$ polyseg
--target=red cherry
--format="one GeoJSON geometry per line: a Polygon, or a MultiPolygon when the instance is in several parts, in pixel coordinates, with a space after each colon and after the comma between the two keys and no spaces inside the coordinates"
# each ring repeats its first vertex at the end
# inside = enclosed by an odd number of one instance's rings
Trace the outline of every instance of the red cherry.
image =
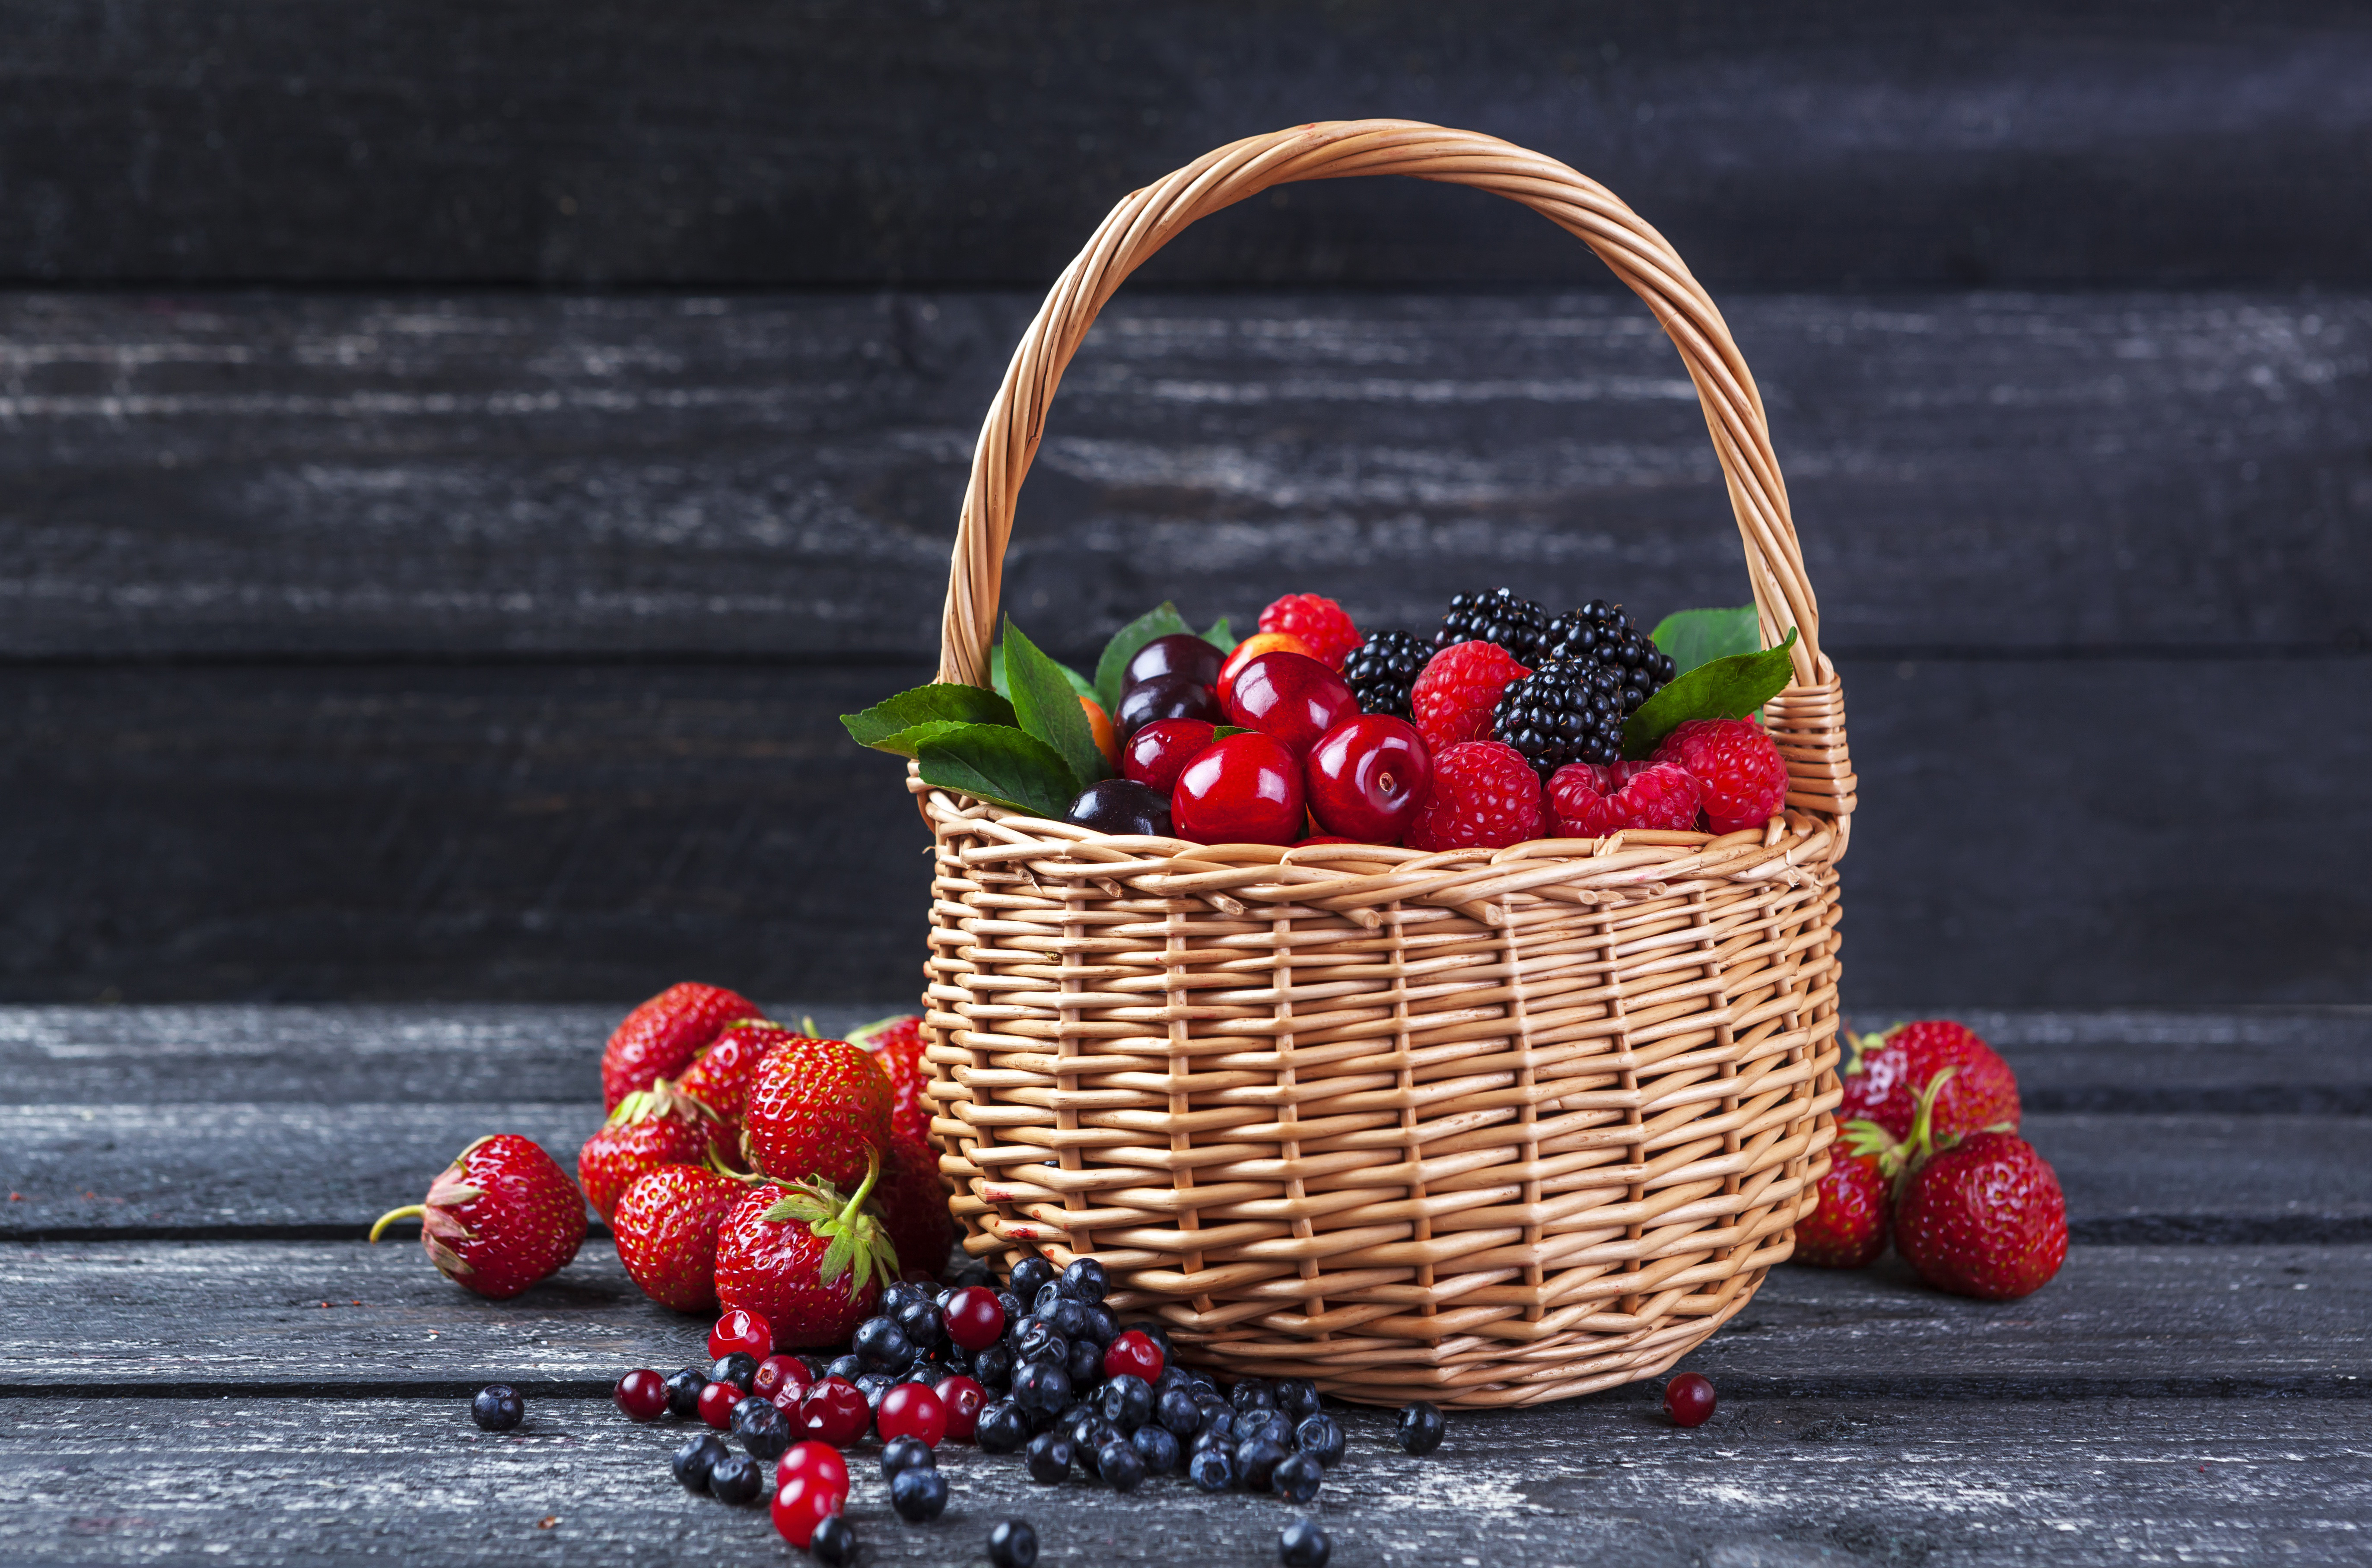
{"type": "Polygon", "coordinates": [[[969,1376],[956,1376],[942,1380],[934,1387],[946,1411],[946,1436],[952,1441],[968,1444],[974,1440],[979,1413],[988,1401],[988,1394],[983,1386],[969,1376]]]}
{"type": "Polygon", "coordinates": [[[1005,1330],[1005,1313],[994,1293],[983,1286],[971,1286],[958,1291],[942,1312],[942,1321],[950,1339],[966,1351],[976,1352],[998,1342],[1005,1330]]]}
{"type": "Polygon", "coordinates": [[[795,1355],[785,1353],[768,1356],[762,1361],[753,1377],[751,1391],[771,1400],[787,1411],[796,1403],[812,1379],[805,1365],[795,1355]]]}
{"type": "Polygon", "coordinates": [[[1193,759],[1180,774],[1172,796],[1172,825],[1178,836],[1205,844],[1228,842],[1289,844],[1301,835],[1305,822],[1303,774],[1296,758],[1279,742],[1262,733],[1227,737],[1193,759]]]}
{"type": "Polygon", "coordinates": [[[614,1402],[631,1419],[639,1423],[656,1420],[667,1408],[668,1395],[664,1381],[655,1370],[636,1369],[628,1373],[619,1380],[613,1391],[614,1402]]]}
{"type": "MultiPolygon", "coordinates": [[[[831,1376],[812,1384],[799,1403],[797,1430],[805,1437],[842,1447],[860,1439],[871,1422],[872,1411],[863,1392],[843,1377],[831,1376]]],[[[703,1417],[706,1397],[703,1393],[703,1417]]]]}
{"type": "Polygon", "coordinates": [[[933,1388],[921,1383],[898,1383],[884,1392],[876,1418],[876,1428],[884,1444],[901,1436],[913,1436],[933,1448],[947,1435],[946,1408],[933,1388]]]}
{"type": "Polygon", "coordinates": [[[769,1511],[776,1529],[789,1544],[804,1551],[811,1542],[815,1530],[824,1518],[842,1513],[846,1496],[817,1483],[811,1477],[796,1476],[778,1488],[769,1511]]]}
{"type": "Polygon", "coordinates": [[[1106,1376],[1112,1377],[1126,1373],[1138,1376],[1149,1384],[1158,1379],[1165,1365],[1165,1358],[1157,1342],[1141,1331],[1129,1330],[1116,1337],[1106,1352],[1103,1365],[1106,1376]]]}
{"type": "Polygon", "coordinates": [[[728,1354],[742,1352],[761,1360],[773,1353],[775,1348],[771,1325],[762,1315],[737,1307],[718,1318],[707,1340],[711,1359],[720,1359],[728,1354]]]}
{"type": "Polygon", "coordinates": [[[1359,713],[1358,700],[1340,676],[1319,660],[1299,654],[1279,651],[1256,656],[1238,670],[1226,705],[1230,723],[1267,734],[1281,742],[1298,759],[1307,755],[1327,732],[1359,713]]]}
{"type": "Polygon", "coordinates": [[[1370,714],[1351,718],[1330,729],[1308,756],[1307,779],[1310,812],[1330,833],[1346,835],[1366,843],[1396,844],[1422,803],[1432,776],[1430,750],[1413,726],[1390,714],[1370,714]]]}
{"type": "Polygon", "coordinates": [[[1273,651],[1288,651],[1316,658],[1317,650],[1299,637],[1288,633],[1259,633],[1238,644],[1223,664],[1215,688],[1215,694],[1222,704],[1226,703],[1234,681],[1244,666],[1254,658],[1273,651]]]}
{"type": "Polygon", "coordinates": [[[808,1441],[795,1445],[781,1458],[775,1474],[775,1483],[778,1488],[801,1476],[807,1477],[815,1484],[844,1500],[850,1490],[849,1475],[844,1459],[837,1448],[824,1442],[808,1441]]]}
{"type": "Polygon", "coordinates": [[[713,1380],[703,1388],[697,1400],[697,1413],[703,1422],[713,1428],[721,1431],[729,1428],[732,1409],[745,1395],[733,1384],[713,1380]]]}
{"type": "Polygon", "coordinates": [[[1135,732],[1123,749],[1122,771],[1124,777],[1167,795],[1174,789],[1178,775],[1192,759],[1212,744],[1217,726],[1198,718],[1173,718],[1152,721],[1135,732]]]}
{"type": "Polygon", "coordinates": [[[1715,1412],[1715,1394],[1713,1384],[1702,1375],[1688,1373],[1671,1378],[1665,1387],[1663,1402],[1666,1411],[1677,1425],[1692,1428],[1703,1423],[1715,1412]]]}

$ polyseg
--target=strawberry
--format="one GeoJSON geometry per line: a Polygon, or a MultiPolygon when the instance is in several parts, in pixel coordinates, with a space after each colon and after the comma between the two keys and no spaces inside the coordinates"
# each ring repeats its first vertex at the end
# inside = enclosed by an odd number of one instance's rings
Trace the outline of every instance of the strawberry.
{"type": "Polygon", "coordinates": [[[392,1210],[376,1222],[368,1236],[373,1243],[396,1219],[421,1216],[423,1246],[438,1270],[463,1288],[495,1300],[515,1296],[567,1264],[575,1256],[587,1229],[583,1196],[550,1156],[525,1136],[506,1133],[483,1137],[469,1144],[433,1182],[423,1203],[392,1210]]]}
{"type": "Polygon", "coordinates": [[[762,1174],[785,1180],[818,1179],[842,1187],[854,1185],[885,1155],[890,1141],[891,1084],[873,1053],[843,1040],[801,1037],[782,1042],[762,1058],[748,1086],[744,1109],[743,1146],[762,1174]]]}
{"type": "Polygon", "coordinates": [[[636,1006],[613,1032],[603,1052],[602,1074],[605,1110],[613,1110],[627,1093],[647,1088],[659,1077],[675,1078],[715,1037],[724,1026],[736,1019],[760,1016],[760,1009],[732,991],[693,982],[681,982],[636,1006]]]}
{"type": "Polygon", "coordinates": [[[1939,1137],[1969,1133],[1986,1128],[2015,1132],[2021,1121],[2014,1072],[1982,1039],[1958,1023],[1944,1019],[1899,1024],[1878,1036],[1847,1036],[1852,1055],[1840,1075],[1845,1094],[1834,1115],[1841,1126],[1854,1119],[1872,1120],[1896,1139],[1908,1138],[1916,1114],[1916,1090],[1948,1068],[1955,1071],[1935,1109],[1936,1133],[1939,1137]]]}
{"type": "Polygon", "coordinates": [[[889,1076],[892,1089],[892,1136],[927,1144],[932,1107],[924,1092],[932,1075],[922,1059],[925,1047],[920,1016],[908,1015],[883,1019],[852,1031],[850,1040],[874,1051],[889,1076]]]}
{"type": "MultiPolygon", "coordinates": [[[[1831,1150],[1831,1167],[1817,1186],[1819,1208],[1796,1226],[1795,1261],[1825,1268],[1861,1268],[1874,1261],[1886,1249],[1890,1223],[1890,1185],[1878,1151],[1861,1152],[1849,1139],[1831,1150]]],[[[1874,1128],[1874,1123],[1855,1122],[1857,1128],[1874,1128]]]]}
{"type": "Polygon", "coordinates": [[[946,1189],[940,1178],[936,1156],[924,1142],[894,1134],[878,1201],[893,1249],[910,1275],[918,1270],[936,1278],[945,1267],[956,1236],[946,1189]]]}
{"type": "Polygon", "coordinates": [[[728,1024],[677,1082],[677,1090],[699,1101],[729,1127],[738,1128],[748,1086],[763,1056],[780,1044],[805,1037],[784,1026],[763,1019],[744,1019],[728,1024]]]}
{"type": "Polygon", "coordinates": [[[715,1278],[718,1234],[725,1218],[747,1191],[743,1184],[714,1171],[686,1163],[658,1167],[635,1179],[618,1203],[612,1222],[620,1260],[637,1285],[652,1299],[680,1311],[707,1311],[717,1306],[715,1278]]]}
{"type": "Polygon", "coordinates": [[[829,1181],[815,1179],[788,1183],[764,1179],[746,1191],[728,1212],[717,1233],[714,1282],[717,1299],[726,1309],[742,1307],[764,1317],[773,1330],[775,1351],[844,1345],[878,1298],[880,1287],[893,1278],[898,1260],[878,1218],[866,1206],[883,1170],[878,1154],[870,1158],[862,1183],[845,1202],[829,1181]]]}
{"type": "Polygon", "coordinates": [[[610,1220],[621,1198],[641,1175],[665,1165],[703,1165],[719,1123],[709,1109],[660,1078],[649,1089],[630,1092],[579,1152],[577,1178],[593,1210],[606,1221],[610,1220]]]}
{"type": "Polygon", "coordinates": [[[1911,1163],[1897,1191],[1893,1218],[1895,1247],[1928,1284],[1949,1293],[1988,1299],[2015,1299],[2030,1294],[2052,1278],[2065,1260],[2067,1236],[2064,1193],[2053,1171],[2030,1144],[2014,1133],[1990,1131],[1938,1141],[1933,1119],[1940,1092],[1956,1070],[1947,1067],[1922,1091],[1910,1140],[1911,1163]]]}

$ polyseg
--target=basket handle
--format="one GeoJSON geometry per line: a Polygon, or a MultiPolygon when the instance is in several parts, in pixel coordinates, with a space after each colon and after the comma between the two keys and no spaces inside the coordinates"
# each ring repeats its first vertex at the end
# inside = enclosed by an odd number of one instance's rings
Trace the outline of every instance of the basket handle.
{"type": "Polygon", "coordinates": [[[1669,243],[1610,192],[1562,163],[1487,135],[1403,121],[1370,120],[1310,124],[1249,138],[1214,151],[1119,203],[1060,277],[1017,346],[978,438],[953,555],[944,614],[939,680],[986,686],[1006,551],[1020,487],[1044,434],[1046,413],[1065,367],[1108,299],[1129,275],[1192,222],[1273,187],[1299,180],[1375,175],[1401,175],[1479,188],[1529,206],[1588,245],[1648,306],[1673,342],[1696,389],[1738,523],[1765,647],[1775,645],[1791,627],[1800,635],[1792,654],[1796,685],[1808,688],[1833,677],[1819,650],[1818,616],[1759,392],[1721,315],[1669,243]]]}

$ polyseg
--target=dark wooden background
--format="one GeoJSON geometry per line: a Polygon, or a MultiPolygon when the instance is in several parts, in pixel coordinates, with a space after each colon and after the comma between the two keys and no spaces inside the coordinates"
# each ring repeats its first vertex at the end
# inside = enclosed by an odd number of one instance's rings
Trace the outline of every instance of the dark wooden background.
{"type": "MultiPolygon", "coordinates": [[[[1850,994],[1861,1005],[2372,1002],[2372,14],[2357,4],[1620,5],[0,5],[0,986],[5,999],[629,998],[686,975],[820,1000],[902,994],[917,976],[926,842],[891,761],[849,746],[833,716],[926,674],[956,505],[977,420],[1035,299],[1112,199],[1217,143],[1308,119],[1395,113],[1500,133],[1599,175],[1668,232],[1717,293],[1764,388],[1846,692],[1865,805],[1847,865],[1850,994]]],[[[1669,347],[1584,250],[1521,210],[1446,188],[1366,182],[1295,188],[1198,226],[1120,300],[1075,366],[1022,511],[1008,602],[1041,642],[1078,654],[1157,597],[1242,619],[1282,590],[1332,591],[1370,624],[1419,623],[1455,588],[1514,582],[1560,602],[1619,597],[1643,616],[1746,597],[1717,472],[1669,347]]]]}

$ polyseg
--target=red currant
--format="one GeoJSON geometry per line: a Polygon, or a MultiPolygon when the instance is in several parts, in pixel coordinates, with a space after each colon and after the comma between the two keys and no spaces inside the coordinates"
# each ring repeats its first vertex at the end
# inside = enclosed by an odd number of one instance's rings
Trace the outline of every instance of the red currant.
{"type": "Polygon", "coordinates": [[[1665,1386],[1663,1402],[1666,1411],[1676,1424],[1684,1427],[1694,1427],[1702,1424],[1715,1412],[1715,1394],[1713,1384],[1702,1375],[1688,1373],[1671,1378],[1665,1386]]]}
{"type": "Polygon", "coordinates": [[[1132,1330],[1116,1337],[1105,1353],[1103,1366],[1106,1377],[1115,1377],[1124,1373],[1135,1376],[1150,1385],[1159,1378],[1165,1365],[1165,1357],[1157,1342],[1143,1332],[1132,1330]]]}
{"type": "Polygon", "coordinates": [[[668,1393],[663,1378],[653,1369],[636,1369],[628,1373],[619,1380],[613,1391],[614,1402],[631,1419],[637,1422],[653,1422],[667,1410],[668,1393]]]}
{"type": "Polygon", "coordinates": [[[1289,844],[1303,834],[1306,817],[1301,769],[1293,755],[1274,738],[1253,732],[1222,739],[1192,760],[1182,772],[1172,796],[1172,823],[1178,836],[1199,842],[1289,844]]]}
{"type": "Polygon", "coordinates": [[[805,1476],[826,1491],[844,1499],[849,1493],[850,1481],[846,1464],[839,1449],[829,1444],[818,1441],[808,1441],[795,1445],[784,1456],[777,1466],[775,1481],[777,1488],[798,1477],[805,1476]]]}
{"type": "Polygon", "coordinates": [[[764,1316],[738,1307],[727,1311],[718,1318],[708,1338],[710,1357],[717,1359],[738,1352],[762,1359],[773,1354],[775,1348],[771,1326],[764,1316]]]}
{"type": "Polygon", "coordinates": [[[729,1428],[732,1408],[746,1395],[733,1384],[720,1381],[712,1381],[702,1390],[697,1402],[697,1413],[703,1422],[713,1428],[721,1431],[729,1428]]]}
{"type": "Polygon", "coordinates": [[[1390,714],[1370,714],[1346,720],[1327,732],[1308,757],[1307,780],[1310,812],[1329,832],[1376,844],[1397,843],[1422,803],[1432,776],[1431,752],[1413,725],[1390,714]]]}
{"type": "Polygon", "coordinates": [[[1216,684],[1225,656],[1215,645],[1192,633],[1173,633],[1153,639],[1135,652],[1124,668],[1121,683],[1122,690],[1162,675],[1181,675],[1204,688],[1216,684]]]}
{"type": "Polygon", "coordinates": [[[804,1475],[795,1477],[777,1489],[770,1512],[776,1529],[790,1545],[804,1551],[810,1543],[818,1526],[826,1518],[842,1513],[845,1500],[844,1493],[836,1493],[804,1475]]]}
{"type": "Polygon", "coordinates": [[[1004,1310],[994,1293],[984,1286],[971,1286],[958,1291],[942,1312],[942,1320],[950,1340],[968,1352],[978,1352],[994,1343],[1002,1337],[1006,1326],[1004,1310]]]}
{"type": "Polygon", "coordinates": [[[828,1376],[808,1387],[798,1406],[798,1429],[803,1436],[843,1447],[860,1439],[872,1421],[872,1411],[863,1392],[842,1376],[828,1376]]]}
{"type": "Polygon", "coordinates": [[[805,1365],[795,1355],[785,1353],[768,1356],[761,1362],[752,1380],[751,1391],[771,1400],[786,1411],[796,1404],[812,1379],[805,1365]]]}
{"type": "Polygon", "coordinates": [[[1265,733],[1284,744],[1297,760],[1306,755],[1330,729],[1360,713],[1357,699],[1343,678],[1318,659],[1283,650],[1257,656],[1238,669],[1226,703],[1229,723],[1265,733]]]}
{"type": "Polygon", "coordinates": [[[1122,771],[1124,777],[1167,794],[1173,790],[1179,774],[1190,761],[1214,742],[1216,726],[1198,718],[1175,718],[1152,721],[1136,731],[1123,749],[1122,771]]]}
{"type": "Polygon", "coordinates": [[[983,1386],[970,1376],[955,1376],[942,1380],[934,1387],[946,1411],[946,1436],[952,1441],[968,1444],[974,1440],[979,1414],[988,1402],[988,1394],[983,1386]]]}
{"type": "Polygon", "coordinates": [[[947,1409],[933,1388],[918,1383],[898,1383],[884,1392],[876,1419],[877,1432],[885,1444],[900,1436],[913,1436],[930,1447],[936,1447],[947,1434],[947,1409]]]}

